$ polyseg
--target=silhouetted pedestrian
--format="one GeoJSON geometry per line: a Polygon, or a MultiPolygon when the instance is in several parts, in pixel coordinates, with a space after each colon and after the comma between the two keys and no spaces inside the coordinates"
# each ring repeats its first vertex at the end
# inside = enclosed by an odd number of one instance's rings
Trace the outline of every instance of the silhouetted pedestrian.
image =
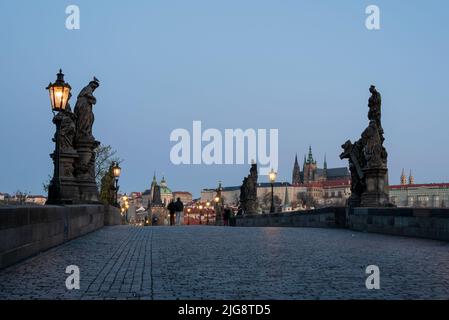
{"type": "Polygon", "coordinates": [[[176,207],[174,201],[172,200],[167,207],[168,211],[169,209],[170,222],[170,226],[173,226],[175,223],[175,219],[176,207]]]}
{"type": "Polygon", "coordinates": [[[182,223],[184,206],[183,204],[179,197],[178,197],[176,202],[174,204],[176,216],[176,225],[179,225],[177,226],[184,224],[182,223]]]}
{"type": "Polygon", "coordinates": [[[226,207],[223,214],[223,222],[224,226],[229,226],[229,220],[231,215],[231,211],[229,207],[226,207]]]}

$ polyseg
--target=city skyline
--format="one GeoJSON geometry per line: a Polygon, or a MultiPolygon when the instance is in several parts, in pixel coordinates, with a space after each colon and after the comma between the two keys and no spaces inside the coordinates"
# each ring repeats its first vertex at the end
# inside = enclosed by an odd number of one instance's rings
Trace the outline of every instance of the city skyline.
{"type": "MultiPolygon", "coordinates": [[[[449,150],[447,144],[449,45],[447,39],[448,0],[416,1],[251,0],[239,1],[182,0],[120,1],[17,0],[0,2],[0,89],[0,138],[0,303],[11,304],[16,313],[18,301],[111,301],[106,309],[115,312],[114,301],[141,303],[146,313],[164,313],[172,318],[277,317],[288,302],[297,314],[305,301],[432,300],[449,299],[449,250],[449,150]]],[[[116,310],[130,311],[121,302],[116,310]]]]}
{"type": "Polygon", "coordinates": [[[164,173],[174,190],[187,190],[198,196],[202,188],[213,187],[221,180],[224,185],[239,185],[250,165],[174,165],[170,163],[170,131],[179,128],[191,128],[193,120],[202,120],[206,128],[250,128],[279,129],[279,179],[289,181],[295,153],[301,159],[310,144],[320,164],[326,156],[329,166],[339,167],[347,164],[337,158],[345,138],[358,139],[367,112],[368,86],[375,84],[383,96],[383,123],[389,155],[390,181],[398,181],[403,168],[412,170],[417,183],[448,182],[449,175],[445,170],[449,157],[449,151],[439,148],[446,140],[445,120],[449,114],[446,107],[449,96],[445,83],[449,67],[447,60],[449,45],[440,39],[444,34],[444,13],[449,5],[441,0],[407,6],[378,0],[382,15],[381,31],[370,31],[364,27],[366,3],[286,3],[280,6],[267,2],[232,2],[211,5],[204,1],[193,1],[170,6],[161,2],[143,3],[125,8],[104,2],[78,1],[81,12],[81,30],[65,30],[65,3],[46,1],[50,6],[39,3],[1,2],[0,7],[1,35],[7,45],[0,53],[0,65],[4,74],[0,83],[6,94],[0,96],[0,130],[3,140],[2,167],[0,192],[28,191],[34,194],[43,194],[42,186],[52,171],[49,156],[53,148],[52,138],[54,129],[45,86],[55,78],[55,74],[61,67],[73,89],[72,108],[80,89],[95,75],[103,83],[96,93],[99,102],[94,109],[96,119],[94,133],[97,139],[113,147],[124,160],[120,186],[125,192],[148,189],[154,171],[164,173]],[[420,20],[420,24],[406,24],[410,20],[420,20]],[[63,46],[54,46],[60,40],[63,46]]]}

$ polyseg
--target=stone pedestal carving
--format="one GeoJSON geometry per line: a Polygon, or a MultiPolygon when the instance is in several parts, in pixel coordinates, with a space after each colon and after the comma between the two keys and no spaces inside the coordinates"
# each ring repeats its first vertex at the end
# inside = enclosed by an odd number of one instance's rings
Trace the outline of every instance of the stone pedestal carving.
{"type": "Polygon", "coordinates": [[[363,170],[365,178],[366,188],[361,197],[360,207],[382,207],[389,206],[389,199],[388,195],[385,191],[385,186],[387,186],[389,182],[385,180],[389,171],[385,168],[380,168],[370,169],[368,168],[363,170]]]}
{"type": "Polygon", "coordinates": [[[78,184],[79,190],[79,198],[80,202],[85,203],[99,203],[99,193],[95,177],[95,161],[96,157],[95,150],[100,144],[98,141],[86,140],[80,140],[76,142],[77,152],[79,156],[75,169],[76,179],[78,184]]]}

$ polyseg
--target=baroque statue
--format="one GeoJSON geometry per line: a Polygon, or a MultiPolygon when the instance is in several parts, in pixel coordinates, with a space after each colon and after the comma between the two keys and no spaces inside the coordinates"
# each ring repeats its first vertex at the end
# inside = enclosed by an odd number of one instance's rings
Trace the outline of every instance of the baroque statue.
{"type": "Polygon", "coordinates": [[[351,176],[351,196],[348,200],[348,206],[353,207],[361,206],[364,207],[377,207],[390,206],[388,195],[388,173],[387,162],[388,154],[383,145],[384,139],[384,132],[381,123],[381,96],[373,84],[369,89],[371,96],[368,101],[369,112],[368,113],[369,124],[366,129],[362,132],[360,139],[353,143],[349,140],[345,142],[342,146],[343,151],[340,156],[341,159],[348,159],[351,176]]]}
{"type": "Polygon", "coordinates": [[[60,144],[61,152],[67,152],[71,153],[75,152],[74,149],[74,140],[76,132],[76,118],[75,114],[71,110],[70,104],[67,104],[66,109],[58,113],[55,117],[60,117],[61,124],[60,129],[60,144]]]}
{"type": "Polygon", "coordinates": [[[244,213],[251,214],[257,213],[257,181],[258,177],[257,170],[257,163],[252,163],[249,175],[244,178],[242,185],[240,189],[240,205],[244,212],[244,213]]]}
{"type": "Polygon", "coordinates": [[[368,104],[369,110],[368,115],[368,119],[371,121],[375,121],[376,124],[379,131],[379,134],[381,138],[383,143],[384,138],[383,137],[384,132],[381,123],[381,107],[382,101],[380,93],[377,91],[374,85],[372,85],[369,89],[371,96],[369,99],[368,104]]]}
{"type": "Polygon", "coordinates": [[[96,99],[93,93],[98,88],[100,84],[98,79],[94,77],[94,79],[85,87],[81,91],[78,96],[76,104],[74,110],[76,117],[76,140],[95,140],[92,134],[92,129],[94,121],[93,107],[96,103],[96,99]]]}

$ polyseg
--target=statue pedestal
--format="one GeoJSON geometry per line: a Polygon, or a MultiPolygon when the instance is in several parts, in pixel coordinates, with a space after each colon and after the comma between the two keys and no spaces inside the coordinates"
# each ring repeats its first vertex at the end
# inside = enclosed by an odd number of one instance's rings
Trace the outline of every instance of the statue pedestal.
{"type": "Polygon", "coordinates": [[[78,185],[79,191],[79,203],[99,203],[99,193],[95,177],[95,149],[99,144],[99,142],[94,140],[77,140],[76,143],[76,147],[79,157],[76,163],[75,167],[76,177],[78,185]]]}
{"type": "Polygon", "coordinates": [[[388,169],[384,168],[370,168],[368,169],[362,169],[365,176],[366,184],[366,191],[362,194],[361,199],[361,207],[386,207],[390,205],[388,193],[385,192],[388,182],[386,178],[387,177],[388,169]]]}
{"type": "Polygon", "coordinates": [[[258,214],[257,205],[257,200],[253,199],[247,199],[246,204],[246,210],[245,214],[249,215],[253,215],[258,214]]]}
{"type": "Polygon", "coordinates": [[[220,205],[215,205],[215,225],[220,226],[224,225],[223,224],[223,207],[220,205]]]}
{"type": "MultiPolygon", "coordinates": [[[[60,156],[59,165],[59,179],[55,176],[51,181],[49,187],[47,204],[72,204],[77,202],[79,198],[79,190],[78,186],[77,181],[73,174],[74,170],[74,164],[78,157],[78,155],[75,150],[71,150],[67,152],[61,152],[60,156]]],[[[56,156],[54,153],[50,155],[54,163],[56,160],[56,156]]]]}

